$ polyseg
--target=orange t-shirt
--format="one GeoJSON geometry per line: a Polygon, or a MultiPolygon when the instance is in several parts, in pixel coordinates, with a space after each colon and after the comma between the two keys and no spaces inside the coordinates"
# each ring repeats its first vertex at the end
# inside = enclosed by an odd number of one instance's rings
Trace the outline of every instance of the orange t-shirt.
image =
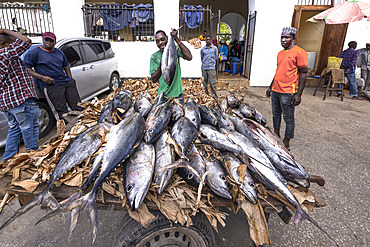
{"type": "Polygon", "coordinates": [[[299,77],[298,72],[298,68],[303,67],[308,67],[308,57],[307,52],[303,49],[296,45],[289,50],[284,50],[280,51],[277,57],[277,67],[275,76],[274,81],[272,85],[272,91],[280,93],[296,93],[298,89],[299,77]]]}

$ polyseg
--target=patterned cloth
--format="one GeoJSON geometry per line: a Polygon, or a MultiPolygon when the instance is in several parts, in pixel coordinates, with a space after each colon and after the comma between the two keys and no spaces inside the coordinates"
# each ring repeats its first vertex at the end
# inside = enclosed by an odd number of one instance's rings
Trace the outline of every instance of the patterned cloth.
{"type": "Polygon", "coordinates": [[[23,103],[26,99],[31,98],[37,98],[35,86],[33,80],[28,71],[25,65],[19,57],[32,45],[24,41],[18,39],[7,47],[0,50],[0,111],[4,111],[18,106],[23,103]]]}
{"type": "Polygon", "coordinates": [[[349,67],[350,68],[346,68],[344,71],[345,74],[350,74],[355,73],[356,66],[358,55],[359,57],[359,51],[356,50],[352,48],[348,48],[340,53],[339,58],[343,58],[341,65],[342,66],[345,68],[345,67],[349,67]]]}

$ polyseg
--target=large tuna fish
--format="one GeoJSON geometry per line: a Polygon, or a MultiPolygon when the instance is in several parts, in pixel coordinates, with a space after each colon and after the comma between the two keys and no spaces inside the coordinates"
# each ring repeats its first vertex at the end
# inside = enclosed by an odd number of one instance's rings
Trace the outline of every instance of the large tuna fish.
{"type": "Polygon", "coordinates": [[[161,70],[162,76],[165,82],[170,86],[172,82],[175,75],[177,63],[177,51],[175,43],[172,36],[170,35],[166,46],[163,52],[161,62],[161,70]]]}
{"type": "Polygon", "coordinates": [[[223,151],[228,151],[239,155],[239,154],[243,153],[242,149],[237,145],[232,142],[229,138],[217,130],[213,127],[209,125],[202,124],[200,127],[200,131],[201,135],[200,136],[202,143],[209,144],[211,145],[218,150],[223,151]]]}
{"type": "Polygon", "coordinates": [[[92,230],[92,242],[94,243],[96,238],[98,222],[98,218],[96,200],[97,193],[102,184],[115,168],[126,160],[137,148],[144,135],[144,130],[145,122],[143,117],[136,112],[135,114],[122,120],[117,126],[115,126],[109,135],[105,148],[101,167],[101,171],[99,175],[96,179],[92,189],[89,193],[82,197],[70,201],[68,205],[65,205],[64,210],[72,210],[75,208],[87,209],[93,229],[92,230]]]}
{"type": "Polygon", "coordinates": [[[302,220],[305,219],[309,220],[311,222],[328,236],[331,240],[335,242],[330,235],[319,226],[308,214],[304,212],[295,196],[291,192],[286,185],[282,177],[278,171],[274,168],[268,159],[261,150],[254,146],[248,138],[241,134],[235,131],[223,131],[232,141],[240,146],[247,155],[251,157],[249,164],[250,164],[249,168],[258,179],[268,187],[278,191],[294,206],[296,210],[294,218],[294,223],[296,227],[297,231],[302,220]]]}
{"type": "Polygon", "coordinates": [[[124,185],[128,204],[132,211],[137,210],[140,206],[146,196],[150,186],[153,177],[155,160],[155,150],[152,144],[146,144],[145,142],[141,142],[133,155],[129,159],[125,164],[124,185]]]}
{"type": "Polygon", "coordinates": [[[39,194],[15,212],[0,228],[0,230],[2,229],[17,218],[25,213],[34,207],[40,204],[47,206],[54,210],[60,207],[58,203],[50,191],[51,187],[58,179],[62,177],[64,173],[90,156],[98,149],[101,144],[104,133],[104,129],[103,124],[99,124],[91,127],[79,135],[71,142],[63,153],[61,158],[55,168],[45,189],[39,194]]]}
{"type": "Polygon", "coordinates": [[[195,101],[190,98],[188,98],[188,99],[183,106],[185,115],[184,116],[188,118],[196,127],[198,130],[201,122],[201,118],[198,105],[195,101]]]}
{"type": "Polygon", "coordinates": [[[144,138],[145,142],[149,143],[150,144],[155,142],[159,137],[162,131],[167,125],[171,118],[171,106],[170,108],[171,101],[166,101],[168,102],[158,105],[154,106],[149,114],[145,124],[145,134],[144,138]]]}
{"type": "Polygon", "coordinates": [[[181,154],[178,155],[182,157],[187,156],[187,154],[198,135],[198,131],[194,124],[187,118],[186,117],[182,117],[176,122],[172,128],[171,133],[171,135],[174,140],[181,150],[181,154]]]}
{"type": "Polygon", "coordinates": [[[227,103],[230,108],[238,108],[240,105],[240,101],[234,94],[232,95],[227,96],[227,103]]]}
{"type": "Polygon", "coordinates": [[[248,119],[244,119],[245,127],[248,128],[246,132],[248,135],[247,137],[253,141],[266,155],[274,166],[284,177],[284,178],[301,186],[307,188],[310,186],[309,175],[304,169],[294,158],[285,147],[281,140],[277,136],[267,129],[260,124],[252,120],[248,119]]]}
{"type": "Polygon", "coordinates": [[[184,112],[183,108],[181,104],[176,102],[175,100],[171,105],[171,109],[172,113],[171,118],[173,121],[177,121],[179,119],[184,116],[184,112]]]}
{"type": "Polygon", "coordinates": [[[220,111],[215,109],[213,109],[213,112],[217,120],[217,125],[219,129],[223,128],[229,130],[234,130],[234,126],[231,120],[230,119],[230,115],[225,112],[220,111]]]}
{"type": "Polygon", "coordinates": [[[240,188],[240,190],[246,198],[254,204],[256,204],[258,199],[257,194],[256,187],[253,179],[248,170],[245,170],[245,176],[243,177],[239,174],[238,169],[243,163],[232,153],[228,152],[224,152],[223,155],[223,163],[229,175],[235,182],[239,184],[240,188]]]}
{"type": "Polygon", "coordinates": [[[217,125],[217,119],[212,110],[209,108],[203,105],[199,105],[199,109],[201,116],[201,123],[210,125],[215,126],[217,125]]]}
{"type": "Polygon", "coordinates": [[[225,171],[220,163],[221,162],[217,159],[216,159],[212,161],[206,160],[206,170],[207,174],[206,179],[206,183],[211,190],[217,195],[224,198],[228,199],[232,199],[232,197],[228,183],[226,178],[226,174],[225,171]]]}
{"type": "Polygon", "coordinates": [[[193,144],[187,156],[189,160],[188,164],[194,169],[189,169],[189,167],[187,166],[180,167],[177,169],[177,173],[189,184],[196,187],[200,185],[200,180],[203,176],[206,171],[206,162],[205,158],[201,155],[197,149],[194,144],[193,144]]]}
{"type": "Polygon", "coordinates": [[[149,113],[152,107],[152,104],[150,100],[150,96],[147,91],[146,93],[140,93],[140,94],[136,100],[134,104],[134,108],[136,112],[137,112],[144,117],[149,113]]]}
{"type": "Polygon", "coordinates": [[[173,174],[174,169],[164,169],[173,163],[175,159],[175,154],[173,148],[167,141],[170,136],[169,130],[164,130],[158,140],[154,143],[155,151],[155,171],[154,182],[159,186],[157,189],[158,194],[162,194],[166,188],[173,174]]]}

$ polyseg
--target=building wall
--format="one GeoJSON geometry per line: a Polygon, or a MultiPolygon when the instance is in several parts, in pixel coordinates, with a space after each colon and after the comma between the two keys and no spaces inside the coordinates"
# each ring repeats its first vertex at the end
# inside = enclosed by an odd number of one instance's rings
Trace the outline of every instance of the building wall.
{"type": "MultiPolygon", "coordinates": [[[[121,77],[140,77],[138,78],[150,76],[149,72],[150,60],[151,55],[158,50],[155,42],[112,42],[112,48],[115,53],[116,57],[118,61],[119,72],[121,77]]],[[[180,59],[181,70],[182,72],[182,77],[186,78],[190,77],[199,78],[201,77],[201,70],[200,49],[196,49],[187,42],[182,42],[187,46],[191,52],[193,57],[192,61],[187,61],[183,59],[180,59]]],[[[206,42],[202,41],[202,46],[204,46],[206,42]]]]}
{"type": "Polygon", "coordinates": [[[231,40],[237,39],[239,42],[239,37],[240,31],[243,25],[246,25],[246,21],[244,17],[238,14],[234,13],[228,13],[222,17],[221,22],[227,23],[230,26],[232,34],[231,36],[231,40]]]}
{"type": "Polygon", "coordinates": [[[253,53],[251,73],[250,84],[252,86],[266,86],[270,85],[275,73],[276,69],[277,54],[282,48],[280,44],[280,37],[282,28],[291,25],[293,11],[296,0],[286,0],[282,1],[268,0],[249,0],[250,6],[255,6],[255,9],[251,8],[250,11],[257,10],[253,53]]]}

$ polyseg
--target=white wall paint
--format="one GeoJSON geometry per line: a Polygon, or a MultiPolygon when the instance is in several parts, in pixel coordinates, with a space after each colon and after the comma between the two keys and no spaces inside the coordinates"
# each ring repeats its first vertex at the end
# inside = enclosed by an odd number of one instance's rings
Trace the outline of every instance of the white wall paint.
{"type": "Polygon", "coordinates": [[[276,70],[276,61],[278,52],[283,49],[280,44],[280,37],[282,28],[291,25],[293,11],[296,0],[286,0],[282,1],[268,0],[255,1],[255,10],[257,11],[256,24],[256,28],[254,40],[253,54],[252,63],[250,83],[251,86],[266,86],[270,85],[276,70]]]}
{"type": "MultiPolygon", "coordinates": [[[[357,44],[357,49],[364,48],[366,43],[370,43],[370,23],[365,17],[363,20],[355,22],[349,23],[349,24],[344,45],[343,49],[347,49],[348,47],[348,42],[352,41],[356,41],[358,45],[357,44]]],[[[364,2],[370,4],[370,0],[361,0],[361,2],[364,2]]]]}
{"type": "Polygon", "coordinates": [[[153,0],[154,10],[154,18],[155,16],[154,22],[155,30],[163,30],[165,31],[168,36],[172,28],[179,28],[179,1],[177,0],[170,0],[172,1],[164,0],[153,0]]]}
{"type": "MultiPolygon", "coordinates": [[[[150,58],[152,54],[158,50],[155,42],[112,42],[112,48],[118,61],[119,71],[121,77],[144,77],[149,76],[150,58]]],[[[187,61],[183,59],[180,59],[181,70],[183,78],[189,77],[193,77],[197,78],[201,77],[201,70],[200,49],[196,49],[187,42],[182,42],[187,46],[191,52],[193,56],[192,61],[187,61]]],[[[206,42],[202,41],[202,46],[204,46],[206,42]]]]}
{"type": "Polygon", "coordinates": [[[84,0],[50,0],[50,6],[52,13],[53,22],[54,28],[54,32],[57,38],[58,39],[70,37],[84,37],[84,32],[83,13],[81,9],[85,2],[84,0]]]}

